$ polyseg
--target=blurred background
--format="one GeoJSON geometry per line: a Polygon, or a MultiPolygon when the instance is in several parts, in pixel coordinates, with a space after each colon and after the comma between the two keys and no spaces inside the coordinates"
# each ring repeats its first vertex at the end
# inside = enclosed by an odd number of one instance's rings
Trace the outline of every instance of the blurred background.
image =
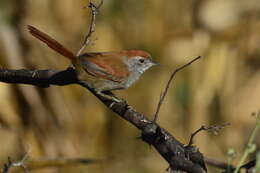
{"type": "MultiPolygon", "coordinates": [[[[204,155],[224,161],[227,160],[227,149],[234,148],[237,152],[237,158],[241,157],[242,152],[255,125],[255,117],[251,116],[253,112],[257,112],[260,107],[260,7],[259,0],[246,0],[242,1],[232,0],[141,0],[105,0],[97,19],[96,31],[93,35],[92,44],[87,51],[113,51],[125,49],[142,49],[150,52],[161,65],[148,70],[136,84],[129,89],[114,92],[119,96],[125,99],[137,110],[152,119],[155,111],[160,94],[173,70],[199,55],[204,58],[179,73],[171,86],[159,116],[158,123],[165,128],[183,143],[187,143],[191,134],[202,125],[207,125],[231,123],[217,135],[203,132],[196,136],[195,143],[204,155]]],[[[55,86],[45,89],[27,85],[11,85],[0,82],[0,161],[1,165],[6,162],[8,156],[14,159],[18,159],[29,150],[30,160],[66,158],[83,158],[102,159],[100,163],[81,166],[73,165],[69,167],[40,169],[32,172],[95,172],[136,173],[145,172],[149,173],[164,172],[168,165],[154,149],[138,139],[140,132],[129,123],[115,115],[109,110],[89,92],[80,86],[74,85],[59,87],[55,86]]],[[[66,69],[69,65],[69,61],[56,53],[28,34],[26,26],[30,24],[51,35],[75,53],[79,49],[88,28],[90,19],[90,10],[86,7],[88,0],[0,0],[0,59],[1,67],[13,69],[66,69]]],[[[256,142],[260,143],[259,134],[256,142]]],[[[211,168],[212,173],[218,170],[211,168]]]]}

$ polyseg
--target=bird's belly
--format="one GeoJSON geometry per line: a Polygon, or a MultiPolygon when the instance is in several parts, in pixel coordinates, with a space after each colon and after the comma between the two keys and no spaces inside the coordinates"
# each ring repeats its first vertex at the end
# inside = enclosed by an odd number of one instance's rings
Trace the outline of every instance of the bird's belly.
{"type": "Polygon", "coordinates": [[[78,75],[78,79],[84,82],[91,88],[93,88],[99,91],[108,91],[115,90],[124,89],[125,87],[123,82],[115,81],[99,77],[93,76],[85,72],[83,73],[78,73],[81,75],[78,75]]]}
{"type": "Polygon", "coordinates": [[[128,77],[126,81],[125,79],[124,85],[126,89],[127,88],[129,87],[133,84],[139,79],[140,75],[139,73],[135,73],[137,74],[133,74],[128,77]]]}

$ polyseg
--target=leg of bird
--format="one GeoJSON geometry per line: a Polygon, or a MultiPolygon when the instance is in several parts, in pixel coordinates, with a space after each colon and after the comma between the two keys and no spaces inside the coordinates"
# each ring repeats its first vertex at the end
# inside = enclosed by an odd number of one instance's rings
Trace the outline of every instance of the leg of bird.
{"type": "Polygon", "coordinates": [[[92,87],[94,86],[89,85],[87,82],[80,80],[79,83],[84,86],[88,88],[90,88],[94,90],[96,94],[105,98],[109,100],[111,100],[117,103],[124,101],[122,100],[121,100],[113,96],[103,93],[102,91],[104,91],[104,88],[97,88],[99,89],[92,87]]]}
{"type": "Polygon", "coordinates": [[[102,91],[96,90],[96,94],[101,96],[109,100],[111,100],[118,103],[121,102],[123,101],[113,96],[106,94],[105,95],[102,91]]]}

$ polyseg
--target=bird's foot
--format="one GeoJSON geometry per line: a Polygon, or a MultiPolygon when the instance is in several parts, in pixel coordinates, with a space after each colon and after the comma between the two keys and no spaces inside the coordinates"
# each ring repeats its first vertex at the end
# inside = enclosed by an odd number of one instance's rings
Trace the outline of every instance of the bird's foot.
{"type": "Polygon", "coordinates": [[[109,95],[104,93],[100,91],[97,91],[96,94],[101,96],[109,100],[113,101],[117,103],[123,102],[125,100],[122,100],[112,95],[109,95]]]}

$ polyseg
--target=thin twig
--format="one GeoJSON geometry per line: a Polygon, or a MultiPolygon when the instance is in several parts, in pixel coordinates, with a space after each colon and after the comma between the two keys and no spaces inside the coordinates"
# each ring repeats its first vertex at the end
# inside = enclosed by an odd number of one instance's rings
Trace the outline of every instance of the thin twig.
{"type": "Polygon", "coordinates": [[[14,167],[21,167],[24,171],[24,173],[29,173],[29,169],[28,171],[26,164],[25,166],[25,161],[27,161],[29,157],[29,156],[28,152],[27,152],[20,161],[14,162],[12,161],[10,157],[8,157],[8,161],[4,166],[3,171],[2,169],[2,173],[8,173],[11,168],[14,167]]]}
{"type": "Polygon", "coordinates": [[[229,168],[233,169],[234,167],[234,166],[223,161],[222,160],[218,160],[214,158],[206,157],[204,155],[204,160],[207,165],[211,165],[211,166],[225,170],[227,170],[229,168]]]}
{"type": "MultiPolygon", "coordinates": [[[[226,170],[221,173],[231,173],[235,171],[235,167],[232,165],[220,160],[218,160],[214,158],[204,157],[204,160],[207,165],[211,165],[212,167],[219,168],[224,170],[226,170]],[[228,169],[229,168],[231,169],[228,169]]],[[[256,159],[253,159],[249,161],[245,164],[240,167],[247,170],[247,171],[256,166],[256,159]]]]}
{"type": "Polygon", "coordinates": [[[161,94],[158,104],[155,115],[154,116],[154,120],[152,121],[156,122],[158,117],[159,112],[162,104],[164,100],[170,86],[171,82],[176,74],[178,72],[186,67],[190,65],[194,62],[201,58],[201,56],[199,56],[195,58],[186,64],[178,68],[174,71],[170,77],[170,78],[163,93],[161,94]]]}
{"type": "Polygon", "coordinates": [[[81,47],[77,53],[76,56],[80,56],[81,54],[89,44],[90,43],[90,39],[92,34],[95,30],[96,16],[98,13],[98,11],[103,4],[103,0],[101,0],[100,4],[96,6],[95,4],[90,1],[90,2],[88,6],[91,10],[91,20],[88,32],[84,39],[83,43],[81,47]]]}
{"type": "Polygon", "coordinates": [[[236,170],[235,168],[234,173],[238,173],[241,167],[241,166],[245,161],[249,154],[253,153],[256,149],[256,143],[255,145],[254,141],[256,138],[257,134],[260,129],[260,111],[259,109],[256,119],[256,125],[249,139],[249,141],[243,154],[237,165],[236,170]]]}
{"type": "Polygon", "coordinates": [[[206,131],[213,132],[216,136],[220,130],[229,125],[231,124],[227,123],[226,124],[220,125],[215,125],[207,127],[206,127],[202,125],[201,127],[191,134],[191,136],[189,142],[187,146],[191,146],[193,144],[193,140],[195,136],[196,135],[201,131],[206,131]]]}
{"type": "Polygon", "coordinates": [[[191,136],[189,142],[187,146],[191,146],[193,144],[193,140],[196,134],[198,134],[200,131],[205,130],[206,130],[205,126],[202,125],[201,127],[191,134],[191,136]]]}
{"type": "MultiPolygon", "coordinates": [[[[104,162],[102,161],[104,160],[99,160],[83,158],[64,158],[50,159],[46,159],[42,158],[44,159],[36,159],[28,161],[26,163],[27,168],[32,172],[35,171],[48,168],[63,168],[81,165],[82,166],[86,166],[95,164],[104,162]]],[[[20,171],[22,170],[13,168],[11,172],[14,173],[15,173],[22,172],[20,171]]]]}

